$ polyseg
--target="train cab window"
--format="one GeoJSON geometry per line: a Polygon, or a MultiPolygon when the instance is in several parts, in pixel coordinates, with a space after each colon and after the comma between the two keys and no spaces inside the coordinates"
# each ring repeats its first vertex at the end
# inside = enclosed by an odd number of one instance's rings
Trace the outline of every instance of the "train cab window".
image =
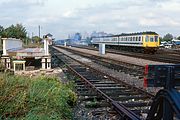
{"type": "Polygon", "coordinates": [[[149,36],[146,36],[145,38],[145,42],[148,42],[149,40],[149,36]]]}
{"type": "Polygon", "coordinates": [[[150,42],[154,42],[154,37],[151,36],[150,38],[150,42]]]}
{"type": "Polygon", "coordinates": [[[155,36],[155,42],[158,42],[158,36],[155,36]]]}

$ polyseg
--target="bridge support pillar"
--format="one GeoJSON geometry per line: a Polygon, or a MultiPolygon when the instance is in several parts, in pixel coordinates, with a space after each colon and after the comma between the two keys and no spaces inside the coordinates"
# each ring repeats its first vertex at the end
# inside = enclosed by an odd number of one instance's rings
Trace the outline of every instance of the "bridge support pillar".
{"type": "Polygon", "coordinates": [[[42,69],[51,69],[51,57],[49,56],[46,56],[42,57],[41,64],[42,62],[42,69]]]}
{"type": "Polygon", "coordinates": [[[1,59],[2,64],[4,65],[6,69],[11,69],[11,61],[9,56],[2,56],[1,59]]]}

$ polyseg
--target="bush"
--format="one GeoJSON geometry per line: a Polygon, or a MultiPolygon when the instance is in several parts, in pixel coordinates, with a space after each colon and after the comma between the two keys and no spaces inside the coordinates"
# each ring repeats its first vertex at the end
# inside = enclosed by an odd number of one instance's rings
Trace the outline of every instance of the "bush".
{"type": "Polygon", "coordinates": [[[0,77],[0,119],[6,119],[4,118],[13,119],[25,119],[31,120],[38,119],[42,120],[55,119],[71,119],[72,113],[71,105],[74,105],[77,99],[76,95],[72,90],[73,86],[72,83],[66,83],[66,84],[59,82],[58,78],[44,77],[32,78],[17,76],[11,76],[3,74],[0,77]],[[70,103],[72,104],[67,104],[70,103]]]}

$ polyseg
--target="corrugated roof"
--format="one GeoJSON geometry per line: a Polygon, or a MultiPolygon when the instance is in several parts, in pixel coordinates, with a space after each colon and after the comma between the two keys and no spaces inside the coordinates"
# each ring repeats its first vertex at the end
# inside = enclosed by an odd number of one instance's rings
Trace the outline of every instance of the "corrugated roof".
{"type": "Polygon", "coordinates": [[[8,50],[8,52],[12,52],[23,53],[40,53],[44,52],[43,48],[21,48],[19,49],[14,49],[8,50]]]}

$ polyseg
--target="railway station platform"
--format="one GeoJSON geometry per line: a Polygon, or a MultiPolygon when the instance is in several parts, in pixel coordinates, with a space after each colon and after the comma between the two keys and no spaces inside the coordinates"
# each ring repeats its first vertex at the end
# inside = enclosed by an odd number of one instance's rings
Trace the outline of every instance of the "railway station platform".
{"type": "Polygon", "coordinates": [[[42,69],[51,69],[51,56],[49,53],[49,41],[53,40],[51,39],[53,38],[47,36],[43,39],[44,43],[44,47],[42,48],[24,48],[23,45],[22,40],[13,38],[3,38],[3,53],[1,57],[1,63],[6,67],[4,68],[15,70],[13,71],[20,70],[26,70],[26,66],[27,67],[35,68],[36,67],[42,69]],[[23,69],[16,69],[18,65],[19,66],[23,69]],[[35,67],[31,67],[31,66],[35,66],[35,67]]]}

